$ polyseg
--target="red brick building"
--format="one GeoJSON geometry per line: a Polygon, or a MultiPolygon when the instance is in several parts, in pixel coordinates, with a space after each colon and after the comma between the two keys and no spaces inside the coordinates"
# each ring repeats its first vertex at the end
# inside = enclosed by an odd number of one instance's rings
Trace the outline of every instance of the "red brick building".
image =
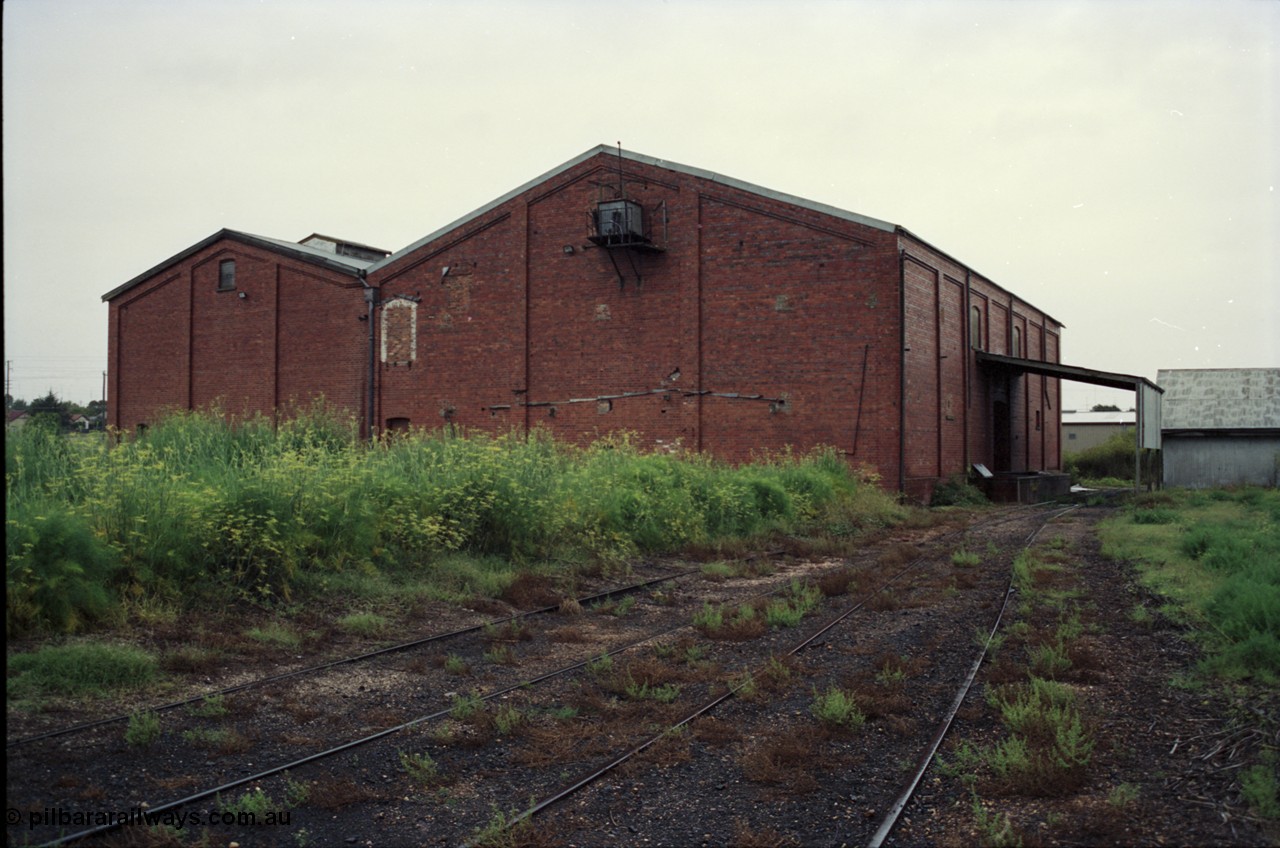
{"type": "Polygon", "coordinates": [[[831,444],[855,464],[875,466],[888,486],[927,500],[935,483],[981,462],[993,470],[1034,471],[1060,469],[1059,378],[978,362],[978,351],[1057,364],[1061,325],[1051,317],[899,226],[669,162],[602,146],[587,152],[392,255],[356,257],[223,231],[103,297],[111,303],[110,423],[129,429],[166,406],[196,408],[220,397],[227,412],[267,410],[320,393],[359,412],[375,431],[446,425],[500,431],[544,426],[562,438],[584,442],[618,429],[633,431],[650,447],[689,447],[738,461],[758,450],[831,444]],[[219,290],[218,271],[227,260],[235,261],[236,290],[219,290]],[[370,338],[364,284],[377,290],[370,338]]]}
{"type": "Polygon", "coordinates": [[[147,425],[172,409],[222,408],[228,415],[243,416],[308,404],[319,395],[340,406],[362,410],[369,388],[367,324],[358,321],[366,313],[363,272],[388,252],[314,235],[294,243],[223,229],[102,296],[109,305],[108,374],[108,426],[131,430],[147,425]]]}

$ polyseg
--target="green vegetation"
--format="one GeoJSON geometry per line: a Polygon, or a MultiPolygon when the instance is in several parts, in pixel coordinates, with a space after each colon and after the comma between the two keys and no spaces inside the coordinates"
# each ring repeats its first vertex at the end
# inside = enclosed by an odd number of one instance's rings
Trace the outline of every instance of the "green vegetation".
{"type": "Polygon", "coordinates": [[[161,734],[161,723],[158,715],[150,710],[130,715],[124,737],[126,743],[132,747],[148,747],[159,739],[161,734]]]}
{"type": "Polygon", "coordinates": [[[1135,436],[1133,429],[1129,428],[1116,433],[1100,444],[1076,453],[1064,452],[1063,459],[1065,469],[1076,483],[1098,486],[1131,486],[1134,480],[1135,436]]]}
{"type": "Polygon", "coordinates": [[[216,694],[205,698],[197,704],[192,704],[186,709],[191,716],[206,718],[218,718],[226,716],[229,711],[224,694],[216,694]]]}
{"type": "Polygon", "coordinates": [[[1164,598],[1160,613],[1192,628],[1206,652],[1205,671],[1230,680],[1253,679],[1267,686],[1280,682],[1280,491],[1242,488],[1238,490],[1168,491],[1136,500],[1121,516],[1104,524],[1101,531],[1106,555],[1136,562],[1144,585],[1164,598]]]}
{"type": "Polygon", "coordinates": [[[1275,756],[1264,757],[1264,762],[1246,769],[1242,774],[1240,780],[1242,797],[1250,807],[1258,816],[1268,819],[1280,819],[1280,782],[1277,778],[1275,756]]]}
{"type": "Polygon", "coordinates": [[[474,692],[467,695],[458,694],[452,697],[450,707],[450,717],[457,721],[466,721],[482,713],[485,709],[485,702],[479,694],[474,692]]]}
{"type": "Polygon", "coordinates": [[[955,475],[936,486],[930,500],[930,506],[936,507],[947,506],[976,506],[989,505],[989,501],[985,494],[977,487],[969,483],[963,475],[955,475]]]}
{"type": "Polygon", "coordinates": [[[367,613],[354,613],[342,617],[337,621],[340,628],[350,633],[363,636],[376,636],[385,633],[390,625],[387,618],[379,614],[366,612],[367,613]]]}
{"type": "Polygon", "coordinates": [[[643,452],[626,436],[613,436],[583,449],[555,442],[545,434],[455,437],[420,433],[371,445],[358,441],[353,423],[320,407],[276,423],[263,418],[230,423],[220,414],[179,413],[155,424],[144,434],[105,441],[61,438],[53,428],[27,426],[6,438],[7,632],[68,631],[122,623],[142,605],[157,600],[181,605],[219,591],[270,605],[304,594],[335,592],[354,598],[382,598],[408,583],[429,597],[453,600],[502,593],[522,564],[620,564],[634,556],[781,535],[841,537],[902,521],[908,512],[877,486],[873,475],[852,471],[835,450],[769,455],[735,468],[706,456],[643,452]]]}
{"type": "Polygon", "coordinates": [[[261,788],[255,788],[229,801],[223,801],[219,795],[218,804],[221,812],[245,819],[260,823],[272,820],[280,808],[261,788]]]}
{"type": "Polygon", "coordinates": [[[10,697],[37,696],[44,694],[95,695],[121,690],[145,687],[156,678],[158,664],[150,654],[138,648],[107,644],[71,644],[43,648],[33,653],[22,653],[11,656],[8,661],[7,693],[10,697]]]}
{"type": "Polygon", "coordinates": [[[813,701],[810,707],[811,713],[822,723],[829,726],[856,730],[862,727],[866,719],[853,697],[848,692],[833,686],[820,693],[816,688],[813,693],[813,701]]]}
{"type": "Polygon", "coordinates": [[[411,780],[422,786],[429,786],[439,781],[441,775],[437,762],[429,755],[425,753],[407,753],[400,750],[399,759],[402,770],[408,775],[411,780]]]}

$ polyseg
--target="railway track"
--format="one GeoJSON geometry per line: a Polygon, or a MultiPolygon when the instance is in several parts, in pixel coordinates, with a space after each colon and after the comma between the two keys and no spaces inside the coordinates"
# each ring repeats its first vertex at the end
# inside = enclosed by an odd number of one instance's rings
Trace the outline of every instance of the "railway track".
{"type": "MultiPolygon", "coordinates": [[[[310,787],[321,810],[373,805],[384,795],[396,799],[392,808],[382,801],[376,844],[456,844],[525,824],[551,807],[591,808],[587,790],[607,773],[627,769],[729,700],[767,725],[769,701],[744,690],[781,667],[814,690],[835,684],[852,657],[875,661],[887,656],[843,633],[855,611],[869,610],[884,628],[900,610],[924,610],[948,589],[920,575],[954,569],[944,565],[968,529],[927,541],[926,552],[912,559],[869,554],[861,563],[787,569],[772,577],[710,587],[725,610],[768,609],[768,598],[793,597],[842,571],[866,585],[840,608],[838,591],[808,618],[826,623],[797,644],[793,627],[768,628],[751,639],[698,634],[688,611],[708,602],[705,583],[685,592],[681,602],[641,600],[632,627],[584,627],[584,623],[615,625],[628,620],[603,614],[558,619],[550,607],[464,631],[446,633],[227,690],[232,699],[274,700],[255,689],[289,681],[295,713],[292,725],[274,723],[282,710],[240,707],[246,714],[220,718],[215,724],[256,725],[277,744],[251,746],[246,752],[214,752],[199,744],[198,724],[170,733],[196,749],[195,757],[154,758],[138,772],[122,761],[115,786],[80,785],[60,772],[81,757],[68,755],[82,736],[97,737],[102,755],[121,752],[117,729],[100,722],[20,741],[11,755],[10,774],[42,756],[56,806],[85,807],[68,789],[106,794],[99,809],[138,810],[143,821],[178,821],[183,810],[198,812],[200,824],[235,834],[239,822],[225,823],[226,800],[242,792],[280,799],[310,787]],[[469,657],[489,646],[525,651],[523,624],[535,614],[556,622],[526,642],[551,649],[518,657],[522,674],[498,663],[482,678],[446,678],[431,668],[432,686],[388,696],[407,672],[379,663],[432,642],[474,637],[469,657]],[[371,694],[338,693],[335,700],[358,702],[331,730],[312,712],[324,680],[371,694]],[[436,777],[406,774],[414,757],[426,757],[440,771],[436,777]],[[493,729],[501,711],[522,716],[520,732],[493,729]],[[357,679],[341,666],[369,667],[357,679]],[[566,630],[598,631],[576,634],[590,641],[571,641],[566,630]],[[896,591],[893,604],[876,601],[896,591]],[[459,706],[470,704],[471,716],[463,717],[459,706]]],[[[53,821],[28,829],[28,844],[91,843],[121,828],[119,821],[78,828],[53,821]]],[[[1025,509],[1002,513],[982,523],[984,533],[1045,517],[1025,509]]],[[[616,589],[605,602],[653,587],[659,580],[616,589]]],[[[251,843],[285,841],[284,833],[256,830],[251,843]]],[[[206,702],[203,698],[164,705],[175,713],[206,702]]],[[[40,781],[25,781],[30,809],[40,781]]],[[[798,703],[805,698],[779,691],[769,697],[798,703]]],[[[571,812],[566,834],[576,833],[571,823],[588,814],[571,812]]],[[[986,566],[981,570],[1008,574],[1008,568],[986,566]]],[[[692,576],[688,571],[661,579],[671,581],[692,576]]],[[[307,834],[291,817],[290,832],[307,834]]],[[[10,778],[10,807],[14,807],[15,782],[10,778]]]]}

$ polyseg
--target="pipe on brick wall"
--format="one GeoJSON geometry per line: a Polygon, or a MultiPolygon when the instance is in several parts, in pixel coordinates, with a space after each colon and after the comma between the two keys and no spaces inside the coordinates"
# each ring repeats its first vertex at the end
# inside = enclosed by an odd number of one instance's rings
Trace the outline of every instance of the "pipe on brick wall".
{"type": "Polygon", "coordinates": [[[899,319],[900,351],[899,400],[899,442],[898,465],[899,491],[905,493],[905,453],[906,399],[907,366],[905,272],[906,252],[900,248],[899,255],[899,319]]]}
{"type": "Polygon", "coordinates": [[[368,439],[372,442],[375,437],[374,419],[375,415],[375,397],[376,353],[375,324],[374,312],[377,300],[377,289],[366,282],[366,270],[362,269],[357,273],[364,290],[364,298],[367,307],[368,339],[368,365],[366,421],[368,439]]]}
{"type": "Polygon", "coordinates": [[[963,389],[965,398],[963,416],[964,426],[963,450],[964,456],[964,473],[968,475],[972,466],[970,439],[972,397],[971,374],[975,357],[970,337],[971,281],[971,271],[967,266],[963,266],[965,270],[965,284],[963,313],[961,323],[964,353],[963,389]]]}

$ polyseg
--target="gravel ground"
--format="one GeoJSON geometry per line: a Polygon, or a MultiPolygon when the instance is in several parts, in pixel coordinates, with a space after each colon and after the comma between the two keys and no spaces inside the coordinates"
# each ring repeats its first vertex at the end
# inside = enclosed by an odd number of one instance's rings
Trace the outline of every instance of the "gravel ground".
{"type": "MultiPolygon", "coordinates": [[[[990,630],[1006,591],[1013,557],[1047,513],[1024,510],[977,516],[920,529],[894,531],[845,559],[757,558],[753,574],[714,581],[695,576],[641,593],[633,606],[574,610],[230,695],[222,715],[201,715],[186,707],[163,713],[161,739],[146,748],[125,744],[123,723],[9,749],[8,844],[35,844],[92,826],[108,815],[157,814],[182,825],[168,830],[131,826],[85,842],[118,845],[610,845],[866,845],[905,783],[979,651],[977,633],[990,630]],[[828,597],[795,626],[764,626],[765,591],[821,585],[828,597]],[[690,625],[708,601],[757,610],[753,620],[709,634],[690,625]],[[816,697],[837,690],[851,696],[865,720],[859,725],[821,721],[814,711],[816,697]],[[281,774],[239,784],[244,779],[347,741],[391,730],[384,737],[281,774]],[[253,828],[226,821],[232,802],[257,788],[262,792],[253,828]],[[585,786],[510,830],[495,827],[582,780],[585,786]],[[518,683],[639,641],[611,658],[525,688],[518,683]],[[467,695],[499,692],[469,717],[461,710],[403,728],[420,716],[447,712],[467,695]],[[672,727],[733,685],[738,695],[673,731],[672,727]],[[235,784],[218,795],[166,811],[164,805],[203,789],[235,784]],[[863,606],[800,651],[798,644],[859,600],[863,606]],[[950,554],[961,547],[983,553],[979,566],[956,566],[950,554]],[[637,756],[598,776],[621,755],[647,745],[637,756]]],[[[1278,833],[1249,818],[1235,778],[1276,726],[1276,698],[1170,686],[1193,668],[1197,657],[1178,629],[1156,615],[1139,624],[1126,613],[1145,598],[1125,566],[1101,558],[1094,528],[1109,509],[1090,506],[1053,520],[1036,538],[1067,552],[1069,580],[1087,629],[1060,679],[1074,689],[1096,748],[1079,779],[1027,795],[982,777],[972,786],[931,767],[886,844],[967,845],[994,839],[974,810],[1009,816],[1008,840],[1026,845],[1275,845],[1278,833]]],[[[1008,642],[983,667],[941,751],[946,760],[963,744],[990,745],[1002,732],[982,693],[1024,675],[1008,642]]],[[[246,656],[237,671],[198,668],[186,676],[185,691],[200,691],[322,659],[312,651],[246,656]]],[[[39,715],[9,711],[9,739],[144,705],[138,698],[106,704],[56,704],[39,715]]],[[[491,618],[504,609],[490,605],[479,610],[421,609],[420,632],[439,632],[491,618]]],[[[205,631],[188,625],[138,635],[141,642],[170,647],[205,631]]],[[[333,632],[324,657],[367,647],[333,632]]],[[[557,598],[549,588],[522,600],[525,607],[557,598]]],[[[637,578],[675,566],[637,566],[637,578]]]]}

